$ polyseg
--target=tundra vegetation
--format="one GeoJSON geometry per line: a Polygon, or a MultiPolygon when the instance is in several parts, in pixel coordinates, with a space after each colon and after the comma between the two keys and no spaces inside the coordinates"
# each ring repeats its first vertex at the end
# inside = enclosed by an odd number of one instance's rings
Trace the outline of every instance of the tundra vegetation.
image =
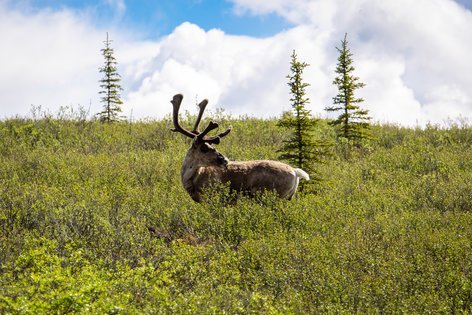
{"type": "MultiPolygon", "coordinates": [[[[0,314],[132,314],[161,313],[174,314],[263,313],[267,314],[306,313],[472,313],[472,127],[466,123],[451,122],[446,129],[431,125],[424,128],[405,128],[393,125],[371,125],[375,138],[368,147],[352,148],[349,159],[336,147],[332,157],[317,167],[324,179],[316,193],[301,193],[289,202],[268,192],[255,198],[242,197],[228,205],[221,196],[230,193],[226,186],[208,193],[205,202],[195,203],[181,186],[180,169],[191,140],[170,131],[172,119],[103,124],[98,121],[61,113],[56,116],[37,114],[36,119],[16,118],[0,120],[0,314]]],[[[243,117],[235,118],[221,113],[214,119],[234,129],[217,147],[232,160],[275,159],[286,136],[276,119],[262,120],[243,117]]],[[[322,119],[317,125],[318,131],[334,141],[337,133],[322,119]]],[[[190,116],[181,122],[190,126],[196,119],[190,116]]]]}

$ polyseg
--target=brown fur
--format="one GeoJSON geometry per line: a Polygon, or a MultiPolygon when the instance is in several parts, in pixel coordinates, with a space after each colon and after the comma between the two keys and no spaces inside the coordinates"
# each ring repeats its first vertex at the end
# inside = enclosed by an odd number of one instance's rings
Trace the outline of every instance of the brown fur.
{"type": "Polygon", "coordinates": [[[234,191],[246,193],[250,195],[254,195],[265,190],[273,190],[282,198],[291,199],[296,191],[300,177],[292,167],[282,162],[267,160],[260,160],[239,162],[235,161],[229,161],[211,146],[205,143],[201,144],[197,144],[193,143],[184,160],[182,167],[181,177],[183,186],[194,200],[198,202],[201,200],[201,194],[204,188],[215,182],[229,183],[229,187],[234,191]],[[201,149],[202,144],[211,148],[203,154],[201,149]]]}
{"type": "Polygon", "coordinates": [[[215,182],[229,183],[230,188],[235,191],[254,195],[258,192],[269,190],[275,191],[282,198],[291,199],[296,191],[300,177],[309,180],[309,175],[302,170],[294,168],[282,162],[267,160],[246,161],[242,162],[230,161],[215,149],[211,144],[218,144],[220,140],[230,132],[231,128],[213,137],[207,137],[208,133],[218,127],[217,123],[211,122],[203,132],[198,131],[199,123],[208,101],[204,100],[199,105],[200,111],[192,131],[185,129],[178,124],[178,113],[183,97],[180,93],[173,97],[173,115],[174,131],[182,134],[193,139],[192,144],[183,162],[181,173],[182,184],[192,198],[197,202],[201,201],[201,194],[204,188],[215,182]]]}

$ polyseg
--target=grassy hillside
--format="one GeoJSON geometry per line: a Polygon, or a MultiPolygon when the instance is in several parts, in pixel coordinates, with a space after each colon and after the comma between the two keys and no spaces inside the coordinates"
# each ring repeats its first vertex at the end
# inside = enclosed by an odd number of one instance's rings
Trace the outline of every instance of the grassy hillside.
{"type": "MultiPolygon", "coordinates": [[[[180,185],[180,165],[190,142],[171,132],[168,120],[105,125],[90,121],[43,118],[38,120],[12,119],[0,121],[0,314],[89,313],[93,314],[196,313],[472,313],[472,127],[453,125],[448,128],[409,129],[392,126],[376,126],[373,131],[377,139],[366,149],[353,152],[350,160],[346,162],[342,146],[337,147],[335,156],[319,169],[325,179],[315,194],[300,195],[292,201],[278,200],[269,193],[256,200],[241,199],[234,205],[225,204],[217,193],[201,204],[194,203],[180,185]]],[[[222,126],[233,125],[233,132],[223,140],[218,149],[231,159],[275,159],[284,135],[274,120],[234,119],[222,116],[222,126]]],[[[332,133],[326,125],[322,133],[332,138],[332,133]]]]}

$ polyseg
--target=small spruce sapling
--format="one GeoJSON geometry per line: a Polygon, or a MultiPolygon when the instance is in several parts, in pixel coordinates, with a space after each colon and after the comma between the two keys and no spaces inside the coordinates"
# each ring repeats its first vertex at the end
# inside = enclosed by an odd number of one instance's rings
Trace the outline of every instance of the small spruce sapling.
{"type": "Polygon", "coordinates": [[[114,121],[118,121],[123,118],[120,114],[122,111],[121,106],[123,103],[120,96],[122,89],[120,83],[121,78],[117,70],[117,62],[114,56],[114,50],[111,46],[112,40],[109,39],[107,31],[106,41],[104,41],[105,47],[101,51],[105,61],[103,67],[99,68],[100,73],[103,73],[103,78],[99,80],[102,90],[98,93],[102,95],[100,100],[103,104],[103,110],[97,114],[100,121],[109,123],[114,121]]]}
{"type": "MultiPolygon", "coordinates": [[[[306,63],[298,61],[296,52],[292,51],[290,69],[291,73],[288,75],[291,98],[290,99],[292,110],[285,113],[279,121],[278,125],[291,131],[288,139],[283,142],[283,147],[278,151],[282,154],[278,158],[288,161],[292,166],[306,170],[312,178],[320,180],[320,175],[316,167],[316,163],[321,163],[324,156],[328,155],[328,151],[331,145],[326,141],[318,139],[314,136],[317,130],[318,119],[314,119],[311,115],[310,111],[305,106],[310,102],[305,90],[310,84],[303,82],[303,70],[310,65],[306,63]]],[[[301,185],[306,184],[302,182],[301,185]]]]}
{"type": "Polygon", "coordinates": [[[347,33],[341,43],[341,48],[336,47],[339,53],[337,66],[335,71],[337,76],[332,83],[338,87],[338,94],[333,99],[333,105],[324,109],[329,112],[341,112],[337,118],[329,123],[336,127],[337,134],[338,138],[345,138],[348,142],[359,146],[364,139],[368,140],[372,138],[370,128],[370,118],[368,115],[368,110],[361,109],[359,105],[364,99],[355,97],[354,93],[359,89],[366,85],[358,80],[361,80],[353,74],[354,69],[352,55],[348,47],[347,33]]]}

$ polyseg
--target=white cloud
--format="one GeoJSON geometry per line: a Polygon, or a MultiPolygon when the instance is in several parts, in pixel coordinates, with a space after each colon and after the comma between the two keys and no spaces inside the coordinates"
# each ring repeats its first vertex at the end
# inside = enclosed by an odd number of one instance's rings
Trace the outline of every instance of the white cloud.
{"type": "Polygon", "coordinates": [[[384,123],[389,122],[400,122],[407,125],[413,126],[424,122],[426,117],[421,108],[421,104],[416,99],[413,90],[404,84],[402,78],[405,72],[405,64],[403,59],[387,58],[380,60],[365,60],[357,64],[358,68],[357,75],[363,78],[363,82],[370,82],[359,94],[366,101],[361,105],[369,110],[369,114],[377,121],[384,123]]]}
{"type": "Polygon", "coordinates": [[[113,18],[118,21],[122,19],[125,14],[126,10],[126,5],[124,0],[106,0],[106,2],[114,11],[115,17],[113,18]]]}
{"type": "MultiPolygon", "coordinates": [[[[454,118],[460,115],[472,116],[472,92],[469,88],[472,84],[472,64],[468,56],[472,50],[471,32],[472,24],[472,13],[451,0],[420,0],[413,2],[407,0],[385,1],[363,0],[348,1],[338,0],[288,1],[234,0],[238,12],[249,12],[253,14],[276,13],[295,23],[311,26],[329,33],[331,42],[337,45],[345,32],[348,32],[358,76],[367,84],[365,90],[360,93],[366,96],[364,106],[370,109],[375,119],[406,124],[425,123],[429,121],[439,123],[446,119],[445,115],[454,118]]],[[[328,51],[329,47],[325,47],[327,54],[335,54],[328,51]]]]}
{"type": "MultiPolygon", "coordinates": [[[[78,106],[89,107],[92,114],[100,110],[98,90],[100,75],[97,69],[104,63],[100,51],[106,36],[106,31],[94,27],[88,15],[66,10],[55,11],[47,9],[38,11],[14,9],[0,3],[0,40],[2,48],[0,52],[0,117],[10,117],[16,115],[28,115],[32,105],[40,105],[55,113],[60,106],[78,106]]],[[[119,66],[139,77],[143,61],[155,52],[156,43],[132,42],[127,35],[111,30],[110,35],[115,44],[122,43],[115,55],[125,62],[119,66]]],[[[133,83],[125,71],[123,82],[132,87],[133,83]]]]}
{"type": "Polygon", "coordinates": [[[445,86],[440,86],[429,94],[426,95],[426,102],[424,108],[425,116],[430,117],[436,117],[441,118],[446,121],[451,118],[463,117],[465,113],[470,113],[472,101],[470,94],[468,94],[463,90],[455,86],[443,85],[445,86]]]}
{"type": "Polygon", "coordinates": [[[89,93],[95,90],[97,79],[97,64],[100,60],[100,56],[89,52],[99,51],[103,35],[79,20],[79,18],[66,11],[53,12],[45,11],[34,14],[24,14],[17,11],[7,9],[0,5],[0,40],[2,44],[0,51],[0,74],[1,116],[8,116],[27,113],[31,104],[57,107],[61,105],[67,105],[80,103],[85,106],[93,96],[89,93]]]}
{"type": "Polygon", "coordinates": [[[184,23],[170,35],[161,41],[158,56],[147,65],[152,70],[143,81],[140,87],[128,95],[127,104],[133,107],[133,112],[164,115],[170,112],[169,100],[174,93],[181,92],[186,96],[186,104],[195,105],[195,99],[210,98],[209,107],[222,107],[237,115],[253,115],[263,117],[272,117],[279,116],[283,110],[289,109],[289,99],[286,75],[289,71],[290,56],[295,46],[301,59],[313,55],[317,56],[306,73],[306,81],[312,84],[311,88],[319,93],[313,93],[312,107],[321,113],[325,105],[320,102],[327,94],[325,89],[331,87],[323,68],[324,56],[323,48],[327,37],[317,33],[312,33],[304,26],[297,27],[270,38],[258,39],[242,36],[230,36],[218,30],[205,31],[190,23],[184,23]]]}
{"type": "MultiPolygon", "coordinates": [[[[311,64],[305,71],[304,80],[311,84],[307,92],[311,100],[310,108],[315,115],[327,116],[323,109],[330,104],[336,90],[332,84],[337,55],[335,48],[347,31],[356,67],[356,75],[367,85],[359,93],[374,119],[381,122],[394,122],[409,125],[423,124],[429,121],[439,123],[448,118],[472,117],[472,65],[468,56],[472,48],[472,13],[450,0],[390,0],[386,1],[366,0],[295,0],[291,1],[233,0],[237,14],[258,14],[277,13],[295,24],[293,28],[264,39],[229,35],[217,29],[206,31],[190,23],[181,24],[169,35],[153,42],[144,42],[133,38],[133,34],[113,29],[111,33],[122,79],[125,115],[133,111],[133,118],[160,117],[170,113],[170,99],[174,93],[184,93],[186,109],[194,111],[195,99],[210,98],[210,107],[222,107],[234,114],[268,117],[279,116],[283,110],[289,109],[289,97],[286,76],[289,72],[290,55],[295,48],[300,60],[311,64]]],[[[0,69],[0,117],[26,113],[32,104],[41,104],[53,110],[61,105],[79,104],[86,106],[92,101],[91,113],[99,111],[98,94],[98,68],[103,62],[100,52],[106,31],[96,28],[86,14],[64,10],[27,13],[12,9],[0,3],[0,69]]],[[[121,0],[106,0],[121,13],[127,9],[121,0]]]]}

